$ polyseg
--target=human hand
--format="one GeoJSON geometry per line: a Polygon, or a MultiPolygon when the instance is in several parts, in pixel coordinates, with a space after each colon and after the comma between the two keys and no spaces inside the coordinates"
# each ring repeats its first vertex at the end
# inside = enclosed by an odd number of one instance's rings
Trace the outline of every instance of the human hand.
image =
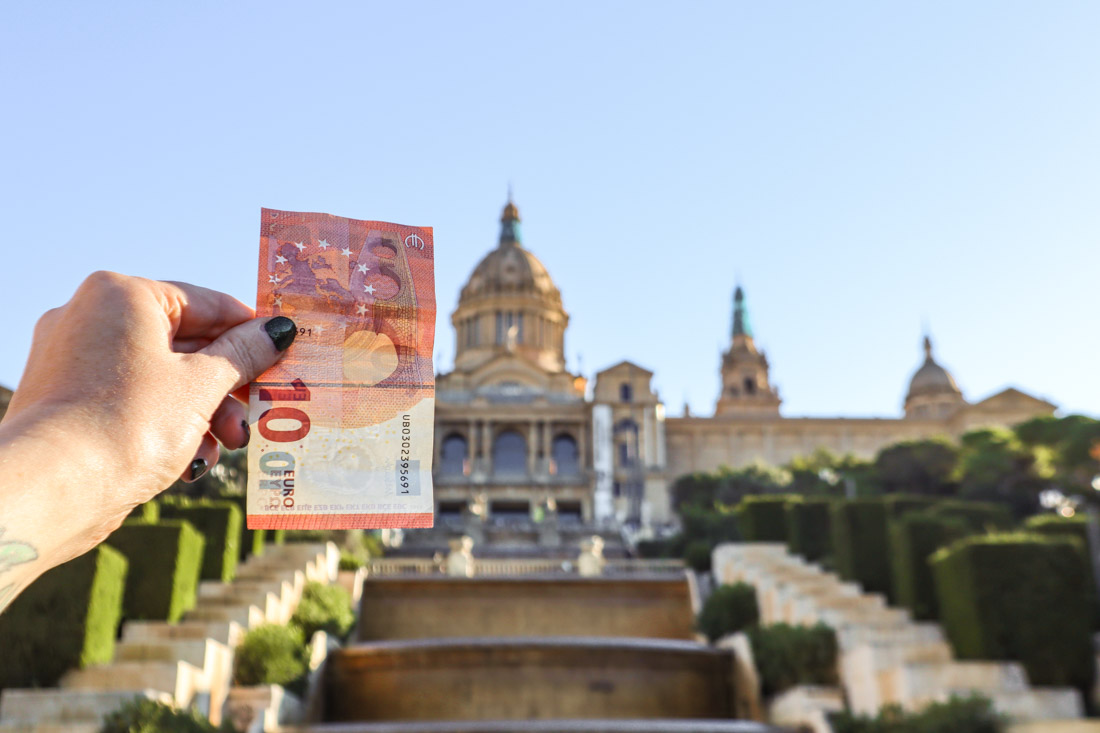
{"type": "Polygon", "coordinates": [[[252,309],[227,295],[189,284],[161,282],[103,272],[89,276],[66,305],[46,313],[37,324],[26,369],[0,428],[0,435],[51,446],[72,487],[57,487],[60,510],[76,511],[84,524],[83,535],[60,554],[74,556],[103,540],[135,507],[167,488],[178,477],[193,481],[218,461],[218,442],[233,450],[247,444],[249,436],[246,407],[247,385],[278,360],[297,334],[295,324],[287,318],[255,319],[252,309]]]}

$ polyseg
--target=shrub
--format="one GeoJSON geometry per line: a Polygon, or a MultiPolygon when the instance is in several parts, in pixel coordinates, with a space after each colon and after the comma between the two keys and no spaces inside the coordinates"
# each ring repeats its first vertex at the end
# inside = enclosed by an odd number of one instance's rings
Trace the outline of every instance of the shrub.
{"type": "Polygon", "coordinates": [[[890,589],[890,572],[888,546],[886,505],[880,499],[857,499],[848,501],[836,502],[831,508],[831,526],[833,538],[834,558],[837,569],[843,578],[859,582],[866,592],[888,593],[890,589]]]}
{"type": "Polygon", "coordinates": [[[1072,685],[1086,692],[1092,682],[1094,661],[1092,652],[1086,563],[1076,542],[1064,538],[1018,533],[970,537],[937,552],[931,559],[942,624],[958,656],[964,659],[1016,659],[1024,664],[1032,685],[1072,685]]]}
{"type": "Polygon", "coordinates": [[[834,733],[1001,733],[1004,721],[994,712],[991,702],[985,698],[976,696],[967,698],[952,697],[949,701],[933,703],[919,712],[907,713],[895,705],[885,707],[875,718],[858,716],[843,712],[831,717],[830,721],[834,733]]]}
{"type": "Polygon", "coordinates": [[[243,493],[223,493],[218,496],[218,500],[229,501],[237,505],[243,518],[238,560],[242,562],[252,555],[261,556],[264,551],[264,546],[267,539],[267,529],[247,529],[247,496],[243,493]]]}
{"type": "Polygon", "coordinates": [[[893,565],[894,600],[910,610],[917,620],[935,620],[938,616],[938,605],[934,582],[928,559],[935,551],[965,536],[970,533],[970,525],[962,518],[936,514],[930,511],[905,514],[891,522],[890,541],[890,554],[893,565]]]}
{"type": "Polygon", "coordinates": [[[133,701],[125,703],[117,710],[105,716],[99,733],[214,733],[234,730],[228,720],[218,729],[195,709],[179,710],[160,702],[137,696],[133,701]]]}
{"type": "Polygon", "coordinates": [[[1087,584],[1091,614],[1091,624],[1094,629],[1100,629],[1100,595],[1097,591],[1095,577],[1091,571],[1092,565],[1088,539],[1088,515],[1080,514],[1067,518],[1054,514],[1043,514],[1028,518],[1025,522],[1026,531],[1042,534],[1046,536],[1074,538],[1077,543],[1089,571],[1089,578],[1087,584]]]}
{"type": "Polygon", "coordinates": [[[638,557],[653,559],[683,557],[685,550],[684,535],[678,534],[671,537],[638,541],[635,548],[638,557]]]}
{"type": "Polygon", "coordinates": [[[685,548],[688,543],[695,540],[706,540],[713,546],[723,542],[736,542],[742,539],[738,524],[737,518],[733,512],[716,508],[706,509],[698,507],[685,507],[681,512],[681,522],[685,548]]]}
{"type": "Polygon", "coordinates": [[[742,582],[732,585],[721,585],[714,590],[704,604],[697,618],[697,628],[712,642],[723,636],[741,631],[758,623],[759,614],[754,586],[742,582]]]}
{"type": "Polygon", "coordinates": [[[788,495],[752,495],[744,498],[737,507],[736,511],[743,540],[750,542],[787,542],[787,526],[784,505],[793,498],[788,495]]]}
{"type": "Polygon", "coordinates": [[[285,543],[324,543],[329,541],[333,541],[339,543],[339,539],[336,535],[336,530],[285,530],[285,543]]]}
{"type": "Polygon", "coordinates": [[[126,618],[177,622],[184,613],[195,605],[198,580],[202,562],[204,541],[202,536],[188,521],[166,520],[157,524],[133,521],[127,521],[106,540],[107,544],[121,552],[129,563],[123,609],[126,618]]]}
{"type": "Polygon", "coordinates": [[[341,550],[338,568],[341,571],[356,571],[365,564],[354,554],[346,550],[341,550]]]}
{"type": "Polygon", "coordinates": [[[958,518],[966,521],[974,532],[981,533],[991,530],[1006,530],[1012,527],[1013,519],[1010,510],[1006,505],[989,502],[982,502],[958,500],[944,500],[929,508],[929,512],[937,515],[958,518]]]}
{"type": "Polygon", "coordinates": [[[188,520],[203,534],[205,541],[204,554],[201,579],[229,582],[235,577],[241,539],[242,515],[237,505],[230,501],[192,500],[172,496],[163,501],[161,507],[161,517],[188,520]]]}
{"type": "Polygon", "coordinates": [[[306,585],[300,603],[289,622],[302,630],[304,639],[308,641],[316,631],[321,630],[337,638],[343,639],[354,624],[354,615],[349,594],[342,586],[311,582],[306,585]]]}
{"type": "Polygon", "coordinates": [[[698,573],[711,572],[712,554],[713,548],[709,542],[705,540],[697,540],[688,544],[684,551],[684,563],[698,573]]]}
{"type": "Polygon", "coordinates": [[[764,696],[772,696],[797,685],[838,685],[837,659],[838,650],[835,632],[823,623],[812,627],[777,624],[772,626],[750,628],[747,632],[753,651],[753,656],[759,672],[764,696]]]}
{"type": "Polygon", "coordinates": [[[787,543],[791,552],[800,555],[810,562],[819,561],[832,554],[831,518],[830,509],[835,500],[823,498],[794,497],[785,504],[787,543]]]}
{"type": "Polygon", "coordinates": [[[133,520],[138,520],[150,523],[156,523],[160,518],[159,505],[156,500],[150,500],[134,508],[129,514],[128,519],[133,520]]]}
{"type": "Polygon", "coordinates": [[[0,617],[0,688],[54,686],[63,673],[71,668],[111,662],[116,634],[121,617],[127,567],[126,558],[108,545],[101,545],[87,553],[46,572],[17,597],[0,617]]]}
{"type": "Polygon", "coordinates": [[[303,686],[308,667],[308,654],[302,630],[296,625],[283,625],[267,624],[249,630],[235,652],[234,677],[235,684],[245,686],[276,684],[293,689],[303,686]]]}
{"type": "Polygon", "coordinates": [[[865,591],[885,594],[893,602],[893,588],[889,541],[889,521],[905,512],[928,507],[937,501],[931,497],[892,495],[887,497],[851,500],[837,503],[833,506],[831,515],[836,566],[843,578],[860,583],[865,591]]]}

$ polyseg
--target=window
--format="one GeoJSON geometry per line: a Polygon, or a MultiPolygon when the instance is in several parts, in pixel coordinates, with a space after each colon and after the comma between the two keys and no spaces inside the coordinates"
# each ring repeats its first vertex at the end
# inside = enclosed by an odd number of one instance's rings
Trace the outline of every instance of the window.
{"type": "Polygon", "coordinates": [[[580,501],[557,501],[559,521],[564,524],[580,524],[582,520],[582,505],[580,501]]]}
{"type": "Polygon", "coordinates": [[[755,380],[751,377],[744,377],[744,390],[747,395],[751,395],[755,394],[756,388],[755,380]]]}
{"type": "Polygon", "coordinates": [[[441,475],[458,476],[467,474],[467,440],[460,434],[450,434],[442,441],[439,470],[441,475]]]}
{"type": "Polygon", "coordinates": [[[492,457],[494,474],[508,476],[525,475],[527,471],[527,456],[526,443],[520,432],[509,430],[499,434],[494,441],[492,457]]]}
{"type": "Polygon", "coordinates": [[[468,503],[464,501],[440,501],[438,511],[442,518],[460,518],[468,503]]]}
{"type": "Polygon", "coordinates": [[[505,336],[504,315],[500,310],[495,313],[496,327],[496,344],[500,345],[505,343],[505,336]]]}
{"type": "Polygon", "coordinates": [[[631,465],[630,446],[624,442],[619,444],[619,465],[625,467],[631,465]]]}
{"type": "Polygon", "coordinates": [[[570,434],[560,434],[553,439],[551,449],[552,458],[555,474],[561,476],[574,476],[580,473],[578,445],[575,439],[570,434]]]}
{"type": "Polygon", "coordinates": [[[517,329],[516,343],[520,344],[524,343],[524,323],[523,312],[517,313],[515,322],[517,329]]]}
{"type": "Polygon", "coordinates": [[[632,385],[625,382],[620,385],[620,402],[632,402],[632,385]]]}

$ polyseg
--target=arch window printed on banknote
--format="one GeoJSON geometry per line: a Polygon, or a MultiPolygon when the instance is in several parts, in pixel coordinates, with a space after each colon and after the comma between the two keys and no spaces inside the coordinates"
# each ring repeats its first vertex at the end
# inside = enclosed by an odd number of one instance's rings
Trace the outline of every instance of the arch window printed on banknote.
{"type": "Polygon", "coordinates": [[[288,316],[298,327],[297,337],[287,356],[250,386],[249,420],[253,436],[248,449],[248,528],[298,529],[405,528],[433,526],[432,463],[434,431],[434,370],[432,361],[436,307],[434,289],[434,249],[432,229],[350,219],[324,214],[262,210],[257,307],[257,316],[288,316]]]}

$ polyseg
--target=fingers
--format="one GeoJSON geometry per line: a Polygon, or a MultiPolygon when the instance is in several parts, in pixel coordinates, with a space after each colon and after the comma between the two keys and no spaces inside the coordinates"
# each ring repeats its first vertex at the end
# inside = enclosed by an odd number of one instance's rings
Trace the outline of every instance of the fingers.
{"type": "Polygon", "coordinates": [[[184,482],[191,483],[197,480],[209,471],[218,461],[220,454],[220,450],[217,440],[208,432],[204,436],[195,457],[181,477],[184,482]]]}
{"type": "Polygon", "coordinates": [[[208,346],[193,355],[203,362],[212,372],[213,384],[221,395],[229,394],[243,387],[276,363],[295,338],[297,329],[292,320],[282,316],[266,319],[254,319],[228,329],[208,346]]]}
{"type": "Polygon", "coordinates": [[[216,338],[229,329],[253,318],[255,314],[251,308],[229,295],[213,290],[181,282],[155,282],[153,284],[161,298],[167,315],[174,329],[173,339],[216,338]]]}
{"type": "Polygon", "coordinates": [[[210,431],[217,440],[228,449],[233,450],[245,447],[249,443],[250,429],[247,422],[247,407],[233,396],[229,396],[224,399],[215,412],[210,422],[210,431]]]}

